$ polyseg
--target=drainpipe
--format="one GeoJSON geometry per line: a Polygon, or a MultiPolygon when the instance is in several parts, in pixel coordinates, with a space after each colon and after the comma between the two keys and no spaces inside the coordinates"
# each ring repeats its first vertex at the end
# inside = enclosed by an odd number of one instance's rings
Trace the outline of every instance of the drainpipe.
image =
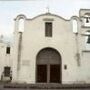
{"type": "Polygon", "coordinates": [[[78,33],[75,33],[75,37],[76,45],[76,55],[77,65],[80,66],[80,55],[79,51],[78,38],[78,33]]]}
{"type": "Polygon", "coordinates": [[[22,44],[22,32],[19,32],[19,36],[18,45],[18,56],[17,69],[17,70],[19,74],[20,66],[21,56],[22,44]]]}

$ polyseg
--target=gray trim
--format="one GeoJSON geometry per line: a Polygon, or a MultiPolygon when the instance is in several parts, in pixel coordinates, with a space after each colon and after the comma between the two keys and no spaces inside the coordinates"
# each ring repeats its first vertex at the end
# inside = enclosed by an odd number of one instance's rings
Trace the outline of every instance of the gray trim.
{"type": "Polygon", "coordinates": [[[80,34],[83,36],[89,36],[90,34],[80,34]]]}
{"type": "Polygon", "coordinates": [[[26,16],[24,14],[20,14],[14,19],[15,21],[23,18],[24,19],[26,19],[26,16]]]}
{"type": "Polygon", "coordinates": [[[44,18],[43,21],[54,21],[54,19],[52,18],[44,18]]]}
{"type": "Polygon", "coordinates": [[[82,50],[82,52],[90,52],[90,50],[82,50]]]}
{"type": "Polygon", "coordinates": [[[85,28],[90,29],[90,26],[86,26],[82,25],[81,28],[85,28]]]}
{"type": "Polygon", "coordinates": [[[62,17],[58,15],[50,13],[44,13],[46,14],[41,14],[31,19],[30,19],[29,18],[25,20],[29,20],[33,20],[39,17],[44,16],[52,16],[57,17],[65,21],[71,21],[66,19],[65,19],[62,17]]]}

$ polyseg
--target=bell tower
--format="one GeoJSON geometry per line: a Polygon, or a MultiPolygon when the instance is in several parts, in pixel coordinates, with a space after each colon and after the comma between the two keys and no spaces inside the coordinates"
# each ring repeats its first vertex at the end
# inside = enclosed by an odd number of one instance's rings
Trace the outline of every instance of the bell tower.
{"type": "Polygon", "coordinates": [[[82,51],[90,51],[90,9],[81,9],[79,15],[81,22],[81,27],[80,31],[81,35],[82,47],[82,51]]]}

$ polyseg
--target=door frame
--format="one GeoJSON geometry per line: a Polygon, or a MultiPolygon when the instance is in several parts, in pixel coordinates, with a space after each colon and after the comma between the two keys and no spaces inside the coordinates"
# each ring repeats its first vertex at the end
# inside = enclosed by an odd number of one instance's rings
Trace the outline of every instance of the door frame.
{"type": "MultiPolygon", "coordinates": [[[[37,55],[36,55],[36,70],[35,70],[35,81],[36,81],[36,83],[39,83],[39,82],[37,82],[37,58],[40,52],[46,49],[51,49],[57,52],[60,58],[60,84],[62,84],[62,57],[61,57],[61,54],[56,49],[50,47],[47,47],[40,50],[40,51],[37,53],[37,55]]],[[[47,83],[51,83],[51,82],[47,82],[47,83]]],[[[49,67],[50,67],[50,64],[49,67]]],[[[49,69],[50,70],[50,68],[49,69]]],[[[49,72],[50,73],[50,71],[49,72]]],[[[53,65],[53,64],[52,64],[53,65]]],[[[48,77],[47,77],[48,78],[48,77]]],[[[50,78],[50,77],[49,78],[50,78]]],[[[53,82],[52,83],[53,83],[53,82]]]]}

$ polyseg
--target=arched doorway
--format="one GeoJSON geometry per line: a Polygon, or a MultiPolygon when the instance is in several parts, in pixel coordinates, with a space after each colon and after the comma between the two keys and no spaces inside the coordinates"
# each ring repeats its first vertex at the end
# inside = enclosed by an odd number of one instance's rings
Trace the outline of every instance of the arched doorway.
{"type": "Polygon", "coordinates": [[[39,83],[61,83],[61,65],[62,67],[61,63],[62,65],[61,61],[61,57],[58,51],[52,48],[45,48],[41,50],[40,51],[37,55],[36,60],[36,82],[39,83]]]}

